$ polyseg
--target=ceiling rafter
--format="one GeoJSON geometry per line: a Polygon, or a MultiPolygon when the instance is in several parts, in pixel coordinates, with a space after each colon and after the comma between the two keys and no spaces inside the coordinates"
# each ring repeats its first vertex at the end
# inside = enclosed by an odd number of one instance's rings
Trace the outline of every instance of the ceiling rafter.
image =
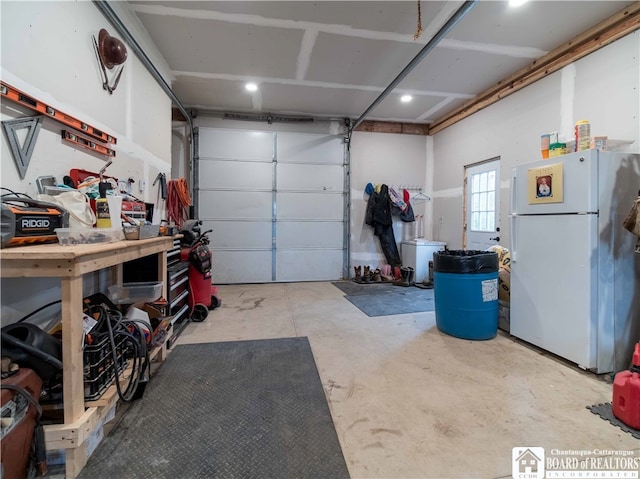
{"type": "Polygon", "coordinates": [[[364,120],[354,129],[357,131],[383,133],[407,134],[420,135],[429,135],[429,127],[427,124],[383,121],[364,120]]]}
{"type": "Polygon", "coordinates": [[[631,4],[602,22],[579,35],[572,40],[557,48],[510,76],[481,93],[471,100],[430,124],[430,134],[432,135],[454,124],[541,79],[553,73],[595,51],[639,29],[640,25],[640,0],[631,4]]]}

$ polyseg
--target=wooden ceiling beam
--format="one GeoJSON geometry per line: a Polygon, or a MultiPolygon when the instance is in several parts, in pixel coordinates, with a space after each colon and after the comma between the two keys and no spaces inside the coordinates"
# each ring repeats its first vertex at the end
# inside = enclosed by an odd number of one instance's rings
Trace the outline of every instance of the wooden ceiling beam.
{"type": "Polygon", "coordinates": [[[187,119],[181,111],[177,108],[172,108],[172,121],[182,121],[186,123],[187,119]]]}
{"type": "Polygon", "coordinates": [[[381,133],[411,134],[416,135],[423,135],[425,136],[429,134],[429,125],[425,124],[394,122],[383,121],[363,120],[354,131],[361,131],[381,133]]]}
{"type": "Polygon", "coordinates": [[[572,40],[557,48],[522,69],[479,94],[474,98],[429,125],[429,134],[433,135],[446,128],[539,80],[553,73],[595,51],[627,35],[640,28],[640,1],[636,1],[597,25],[579,35],[572,40]]]}

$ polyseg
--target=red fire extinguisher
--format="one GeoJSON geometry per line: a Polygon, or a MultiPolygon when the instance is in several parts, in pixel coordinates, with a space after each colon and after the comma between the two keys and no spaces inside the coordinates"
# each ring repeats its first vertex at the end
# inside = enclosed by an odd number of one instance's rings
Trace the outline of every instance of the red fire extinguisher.
{"type": "Polygon", "coordinates": [[[633,355],[632,365],[631,369],[617,373],[614,379],[612,408],[614,416],[628,426],[635,429],[640,429],[640,343],[636,343],[633,355]]]}

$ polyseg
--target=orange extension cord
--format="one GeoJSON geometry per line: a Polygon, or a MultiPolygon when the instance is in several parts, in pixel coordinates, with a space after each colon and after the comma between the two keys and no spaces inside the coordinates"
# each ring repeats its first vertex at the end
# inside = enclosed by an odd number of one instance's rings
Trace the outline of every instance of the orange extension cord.
{"type": "Polygon", "coordinates": [[[169,223],[174,222],[177,226],[181,228],[183,224],[189,217],[189,208],[192,204],[187,182],[183,177],[176,180],[172,180],[168,181],[167,207],[169,223]]]}

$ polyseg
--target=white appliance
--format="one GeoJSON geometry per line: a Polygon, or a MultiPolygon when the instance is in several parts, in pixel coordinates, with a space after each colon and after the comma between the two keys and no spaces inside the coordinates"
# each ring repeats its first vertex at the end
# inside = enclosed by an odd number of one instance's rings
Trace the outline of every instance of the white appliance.
{"type": "Polygon", "coordinates": [[[421,283],[428,278],[428,267],[429,261],[433,261],[433,253],[444,250],[446,246],[446,242],[431,241],[419,238],[414,239],[402,241],[401,246],[402,262],[403,266],[411,267],[415,269],[414,278],[415,283],[421,283]]]}
{"type": "Polygon", "coordinates": [[[510,306],[511,334],[599,374],[628,368],[634,345],[640,338],[640,256],[634,253],[635,236],[625,230],[622,224],[640,190],[640,155],[605,152],[591,149],[520,166],[513,169],[511,184],[511,247],[510,306]],[[543,196],[539,188],[543,175],[552,180],[550,196],[543,196]]]}

